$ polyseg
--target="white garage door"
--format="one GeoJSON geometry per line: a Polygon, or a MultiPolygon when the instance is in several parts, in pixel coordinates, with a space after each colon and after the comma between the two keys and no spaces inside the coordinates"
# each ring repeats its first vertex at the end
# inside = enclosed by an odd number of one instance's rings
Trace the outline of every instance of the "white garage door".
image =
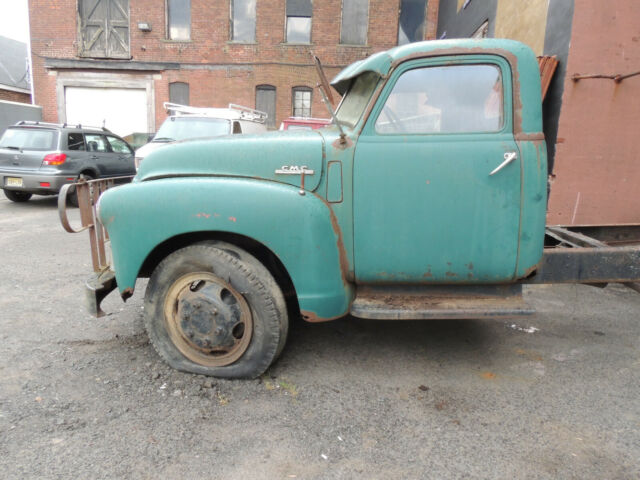
{"type": "Polygon", "coordinates": [[[69,124],[79,124],[94,126],[104,126],[120,136],[125,136],[134,132],[149,132],[147,112],[147,95],[145,89],[134,89],[71,87],[65,87],[65,96],[66,120],[69,124]]]}

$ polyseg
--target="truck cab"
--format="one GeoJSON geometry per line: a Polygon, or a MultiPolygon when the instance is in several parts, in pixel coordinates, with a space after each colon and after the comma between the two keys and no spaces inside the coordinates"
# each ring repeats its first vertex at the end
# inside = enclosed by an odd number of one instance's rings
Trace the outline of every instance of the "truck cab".
{"type": "Polygon", "coordinates": [[[410,44],[379,53],[346,68],[331,83],[342,96],[332,127],[310,131],[286,131],[175,143],[153,152],[144,160],[131,184],[108,190],[98,200],[97,215],[110,240],[113,263],[100,264],[88,287],[96,313],[103,296],[116,286],[124,300],[133,293],[137,277],[151,277],[145,295],[145,325],[155,349],[173,368],[221,377],[254,377],[261,374],[282,352],[290,319],[297,315],[312,322],[335,319],[350,314],[365,318],[463,318],[479,316],[508,316],[530,313],[521,302],[520,283],[535,272],[543,255],[547,185],[546,149],[542,132],[541,91],[537,59],[528,47],[516,41],[488,39],[426,42],[410,44]]]}

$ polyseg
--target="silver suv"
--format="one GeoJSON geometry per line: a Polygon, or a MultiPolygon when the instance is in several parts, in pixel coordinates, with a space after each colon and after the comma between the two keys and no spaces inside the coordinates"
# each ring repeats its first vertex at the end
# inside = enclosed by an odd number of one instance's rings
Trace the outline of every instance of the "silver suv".
{"type": "MultiPolygon", "coordinates": [[[[87,180],[108,177],[135,175],[134,151],[123,139],[104,128],[99,128],[37,122],[22,121],[7,129],[0,139],[0,186],[9,200],[16,202],[24,202],[30,199],[33,194],[44,195],[56,195],[64,184],[76,182],[80,177],[87,180]]],[[[78,204],[74,194],[69,197],[72,203],[78,204]]]]}

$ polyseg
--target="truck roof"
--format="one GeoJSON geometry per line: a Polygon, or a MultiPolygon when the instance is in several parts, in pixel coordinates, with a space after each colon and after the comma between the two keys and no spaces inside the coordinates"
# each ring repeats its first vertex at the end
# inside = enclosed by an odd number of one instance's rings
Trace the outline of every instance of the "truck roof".
{"type": "Polygon", "coordinates": [[[374,72],[384,77],[399,63],[416,58],[436,56],[451,56],[465,54],[491,54],[503,56],[509,63],[513,71],[514,85],[514,95],[520,97],[516,103],[523,105],[522,115],[515,120],[521,120],[520,125],[514,122],[515,133],[524,132],[539,132],[541,128],[541,91],[539,65],[534,53],[528,46],[518,41],[506,39],[451,39],[411,43],[374,54],[350,65],[343,70],[331,81],[331,85],[342,95],[347,91],[352,79],[365,72],[374,72]]]}

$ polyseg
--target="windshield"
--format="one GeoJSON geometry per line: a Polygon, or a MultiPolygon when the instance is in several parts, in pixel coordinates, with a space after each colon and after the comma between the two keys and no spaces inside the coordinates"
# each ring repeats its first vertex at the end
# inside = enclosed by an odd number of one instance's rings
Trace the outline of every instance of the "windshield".
{"type": "Polygon", "coordinates": [[[355,126],[365,109],[380,78],[379,74],[372,72],[365,72],[352,81],[351,85],[344,97],[336,114],[337,119],[341,124],[345,124],[352,127],[355,126]]]}
{"type": "Polygon", "coordinates": [[[225,135],[230,134],[229,120],[216,118],[186,117],[169,117],[162,125],[155,136],[153,141],[174,141],[194,138],[209,137],[225,135]]]}
{"type": "Polygon", "coordinates": [[[0,147],[19,150],[39,150],[43,151],[56,149],[57,136],[58,132],[53,130],[36,129],[30,128],[8,128],[0,139],[0,147]]]}

